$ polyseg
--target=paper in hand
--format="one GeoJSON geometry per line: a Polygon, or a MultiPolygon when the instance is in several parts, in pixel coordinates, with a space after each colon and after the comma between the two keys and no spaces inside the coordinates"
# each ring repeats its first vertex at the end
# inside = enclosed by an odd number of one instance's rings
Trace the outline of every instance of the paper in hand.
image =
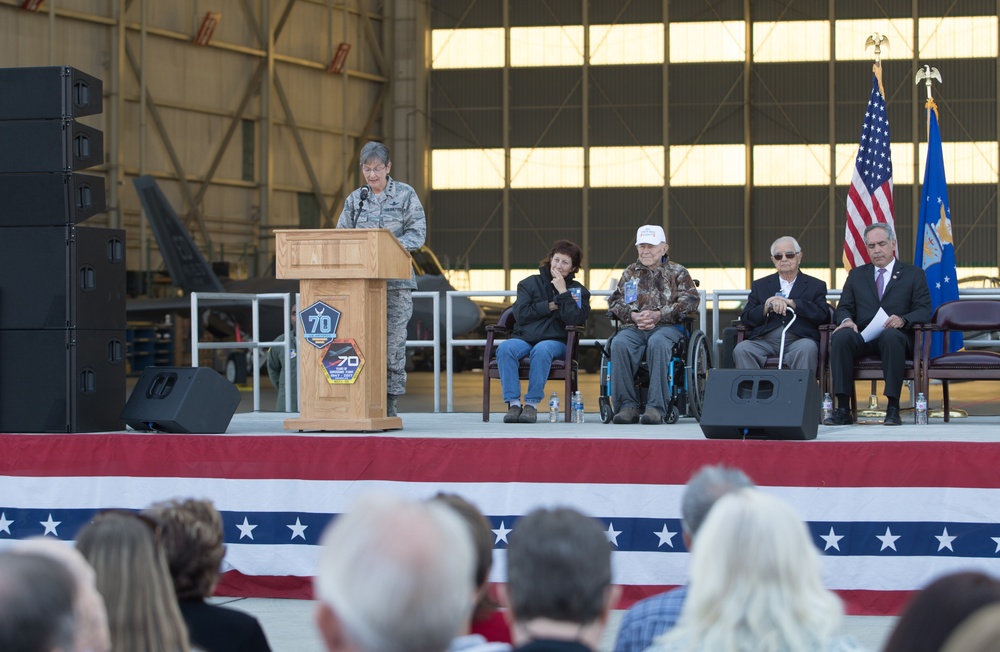
{"type": "Polygon", "coordinates": [[[869,342],[878,339],[884,330],[884,323],[888,320],[888,316],[883,308],[879,308],[879,310],[866,328],[860,333],[865,342],[869,342]]]}

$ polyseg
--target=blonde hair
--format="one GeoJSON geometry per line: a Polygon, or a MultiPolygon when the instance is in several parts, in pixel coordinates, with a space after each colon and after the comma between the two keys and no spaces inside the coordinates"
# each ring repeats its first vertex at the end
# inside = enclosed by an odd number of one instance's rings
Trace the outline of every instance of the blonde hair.
{"type": "Polygon", "coordinates": [[[164,555],[157,540],[157,525],[139,514],[123,512],[104,512],[96,516],[93,521],[82,529],[77,539],[77,547],[95,570],[97,587],[105,601],[113,650],[136,652],[189,652],[188,632],[180,613],[164,555]]]}

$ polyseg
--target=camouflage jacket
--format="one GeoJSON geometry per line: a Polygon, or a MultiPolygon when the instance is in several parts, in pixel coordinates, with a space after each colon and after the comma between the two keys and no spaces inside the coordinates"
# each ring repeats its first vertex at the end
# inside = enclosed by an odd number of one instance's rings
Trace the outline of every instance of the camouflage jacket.
{"type": "MultiPolygon", "coordinates": [[[[388,177],[385,190],[377,195],[370,193],[361,207],[361,188],[355,190],[347,198],[336,228],[384,228],[390,230],[403,246],[408,250],[416,250],[424,244],[426,235],[426,220],[424,210],[415,190],[411,186],[388,177]]],[[[387,280],[387,289],[416,289],[415,278],[411,268],[411,278],[407,280],[387,280]]]]}
{"type": "Polygon", "coordinates": [[[615,315],[623,327],[636,327],[631,317],[631,313],[647,310],[658,310],[661,314],[659,324],[672,324],[679,323],[682,316],[697,310],[700,303],[700,297],[694,282],[685,268],[668,260],[656,269],[647,267],[637,261],[624,270],[616,288],[609,298],[609,311],[615,315]],[[636,296],[634,301],[626,302],[626,286],[633,280],[636,284],[636,296]]]}

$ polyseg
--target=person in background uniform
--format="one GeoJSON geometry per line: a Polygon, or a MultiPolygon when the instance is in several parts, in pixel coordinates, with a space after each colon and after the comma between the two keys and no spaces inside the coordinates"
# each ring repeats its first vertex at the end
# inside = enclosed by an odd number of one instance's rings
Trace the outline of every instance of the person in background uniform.
{"type": "Polygon", "coordinates": [[[553,359],[564,359],[566,355],[566,325],[585,325],[590,312],[590,292],[573,278],[581,266],[582,252],[577,245],[567,240],[558,240],[553,246],[547,258],[542,261],[538,274],[522,280],[517,287],[517,298],[513,307],[515,323],[513,336],[499,344],[496,355],[503,392],[503,398],[510,408],[504,418],[505,423],[536,423],[537,405],[543,400],[545,385],[553,359]],[[530,359],[529,379],[523,408],[520,399],[519,361],[526,356],[530,359]]]}
{"type": "MultiPolygon", "coordinates": [[[[372,141],[365,144],[360,153],[360,166],[367,185],[354,191],[346,198],[344,208],[337,222],[337,228],[387,228],[408,251],[417,250],[424,244],[426,235],[426,220],[424,210],[415,190],[411,186],[393,179],[389,174],[392,166],[389,149],[382,143],[372,141]]],[[[405,370],[407,325],[412,315],[412,292],[417,286],[411,269],[411,278],[406,280],[389,279],[387,285],[387,416],[397,416],[397,401],[399,396],[405,393],[407,375],[405,370]]]]}
{"type": "MultiPolygon", "coordinates": [[[[267,369],[270,380],[277,390],[276,411],[285,411],[285,401],[286,391],[290,392],[292,412],[298,411],[297,347],[297,306],[293,305],[289,314],[290,323],[289,362],[290,374],[286,374],[284,368],[284,349],[279,347],[273,347],[269,349],[267,357],[267,369]]],[[[284,341],[283,332],[274,341],[284,341]]]]}
{"type": "Polygon", "coordinates": [[[897,426],[902,424],[899,405],[906,358],[912,356],[914,348],[913,324],[930,321],[931,302],[924,269],[895,260],[896,237],[891,227],[884,223],[875,223],[865,228],[864,237],[871,262],[849,271],[834,318],[838,325],[832,333],[830,349],[830,367],[837,403],[835,412],[824,421],[824,425],[850,425],[853,421],[850,402],[854,380],[854,358],[870,355],[880,355],[885,382],[883,392],[888,401],[884,425],[897,426]],[[873,322],[881,308],[886,316],[881,325],[884,329],[878,337],[866,343],[860,333],[873,322]]]}
{"type": "Polygon", "coordinates": [[[684,266],[668,261],[668,247],[662,226],[646,225],[638,229],[636,239],[638,260],[626,268],[609,300],[609,310],[620,322],[622,329],[614,338],[611,345],[613,402],[617,413],[612,420],[616,425],[640,422],[639,400],[633,381],[645,351],[650,379],[645,412],[640,416],[643,424],[662,424],[670,398],[668,376],[673,347],[682,339],[681,320],[687,314],[698,309],[700,299],[697,288],[684,266]]]}
{"type": "Polygon", "coordinates": [[[819,326],[829,322],[829,308],[826,302],[827,286],[824,281],[801,272],[802,250],[795,238],[783,235],[771,245],[771,253],[777,272],[753,281],[749,297],[740,318],[741,322],[750,329],[747,338],[734,348],[733,355],[736,369],[761,369],[768,356],[780,355],[781,333],[793,317],[788,308],[795,311],[795,321],[785,335],[784,364],[790,369],[807,369],[815,373],[818,363],[819,326]]]}

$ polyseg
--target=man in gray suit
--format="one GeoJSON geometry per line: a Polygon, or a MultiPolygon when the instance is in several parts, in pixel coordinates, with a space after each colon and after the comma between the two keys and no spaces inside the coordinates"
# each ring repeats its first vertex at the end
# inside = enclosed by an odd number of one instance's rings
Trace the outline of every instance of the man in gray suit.
{"type": "Polygon", "coordinates": [[[895,259],[896,238],[892,228],[886,223],[875,223],[865,228],[864,237],[871,263],[855,268],[849,272],[835,315],[837,326],[832,335],[830,361],[834,388],[837,398],[837,408],[824,425],[850,425],[853,421],[850,406],[851,387],[854,381],[853,370],[855,358],[871,355],[880,355],[885,382],[883,392],[888,402],[884,425],[901,425],[899,403],[906,359],[912,355],[914,346],[913,324],[930,321],[931,303],[925,274],[922,268],[907,264],[895,259]],[[881,307],[887,316],[882,325],[885,330],[875,339],[866,343],[860,333],[873,321],[881,307]]]}

